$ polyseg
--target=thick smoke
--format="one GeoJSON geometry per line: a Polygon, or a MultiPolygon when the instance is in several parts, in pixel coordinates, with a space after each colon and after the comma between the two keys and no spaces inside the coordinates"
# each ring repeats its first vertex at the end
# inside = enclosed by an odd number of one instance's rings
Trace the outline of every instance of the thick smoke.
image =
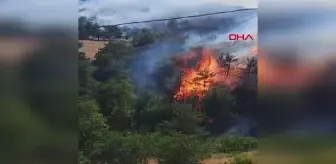
{"type": "MultiPolygon", "coordinates": [[[[194,32],[187,31],[179,35],[183,35],[185,39],[177,39],[171,38],[154,44],[136,53],[134,56],[136,56],[131,63],[131,68],[132,78],[138,86],[148,88],[154,89],[158,89],[163,86],[157,86],[157,81],[156,75],[161,75],[165,73],[170,71],[158,69],[165,65],[169,65],[174,66],[171,62],[174,56],[184,55],[188,53],[192,48],[199,47],[206,47],[218,49],[219,51],[223,53],[227,52],[234,53],[238,56],[242,56],[246,55],[251,48],[256,43],[254,42],[243,41],[234,45],[230,42],[228,42],[228,33],[251,33],[255,34],[257,30],[257,18],[248,21],[234,28],[230,28],[229,25],[223,25],[222,21],[218,21],[216,26],[219,27],[202,34],[192,31],[194,32]],[[158,72],[159,71],[165,71],[163,72],[158,72]]],[[[243,16],[244,19],[249,18],[254,15],[249,12],[248,16],[243,16]]],[[[231,24],[235,24],[235,17],[228,18],[234,20],[231,24]]],[[[241,19],[241,17],[237,16],[236,17],[241,19]]],[[[169,73],[167,76],[171,75],[169,73]]]]}
{"type": "MultiPolygon", "coordinates": [[[[173,59],[187,54],[195,48],[200,47],[213,48],[217,49],[220,53],[229,52],[234,53],[238,56],[244,56],[256,44],[256,40],[249,42],[245,41],[233,45],[228,40],[228,33],[253,34],[256,39],[257,30],[257,11],[244,11],[242,12],[216,15],[198,18],[187,19],[191,26],[187,30],[177,31],[173,32],[170,36],[160,40],[151,45],[137,49],[131,60],[127,64],[130,70],[132,80],[139,90],[148,89],[152,91],[169,93],[173,91],[179,76],[179,69],[175,64],[173,59]]],[[[232,10],[240,8],[256,7],[257,1],[251,0],[238,0],[234,1],[216,0],[187,0],[183,1],[177,0],[112,0],[103,0],[99,1],[92,1],[81,6],[84,10],[82,14],[91,17],[95,18],[98,23],[103,24],[117,24],[127,22],[147,20],[210,13],[218,11],[232,10]]],[[[243,135],[250,135],[254,125],[246,126],[252,121],[243,118],[236,123],[237,125],[230,130],[234,133],[240,133],[243,135]]],[[[127,27],[135,28],[140,28],[144,27],[159,31],[165,31],[167,22],[157,22],[155,23],[138,24],[127,27]]],[[[177,20],[178,23],[184,20],[177,20]]]]}
{"type": "MultiPolygon", "coordinates": [[[[131,74],[132,79],[139,88],[147,88],[157,90],[163,87],[158,78],[159,74],[161,79],[172,74],[174,67],[171,61],[172,57],[186,54],[191,48],[201,46],[211,47],[215,45],[223,51],[237,51],[247,46],[237,44],[235,48],[231,50],[226,46],[221,46],[222,42],[228,42],[228,33],[257,33],[257,19],[255,18],[243,23],[239,23],[247,19],[256,15],[256,11],[243,11],[241,12],[222,14],[197,18],[191,18],[186,20],[191,24],[189,30],[179,31],[171,34],[172,36],[154,43],[154,44],[135,52],[134,57],[128,64],[131,74]]],[[[234,1],[198,0],[188,0],[184,1],[176,0],[91,0],[81,4],[81,15],[94,18],[100,24],[117,24],[127,22],[176,17],[233,10],[243,8],[247,8],[256,7],[257,1],[246,0],[234,1]]],[[[166,22],[137,24],[127,27],[134,28],[138,28],[145,27],[154,29],[159,31],[166,27],[166,22]]],[[[180,22],[185,20],[176,20],[180,22]]]]}

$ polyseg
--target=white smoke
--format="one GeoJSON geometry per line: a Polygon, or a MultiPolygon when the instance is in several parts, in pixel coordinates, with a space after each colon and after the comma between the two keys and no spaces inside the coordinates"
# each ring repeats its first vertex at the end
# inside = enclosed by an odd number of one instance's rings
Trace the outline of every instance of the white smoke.
{"type": "MultiPolygon", "coordinates": [[[[256,8],[257,0],[240,0],[236,1],[232,0],[175,0],[92,0],[81,4],[81,11],[80,15],[93,18],[100,24],[106,25],[110,25],[136,21],[143,21],[157,19],[194,15],[233,10],[243,8],[256,8]]],[[[256,32],[257,19],[253,19],[244,23],[238,23],[244,19],[248,18],[257,12],[250,13],[252,12],[235,12],[237,13],[222,14],[217,16],[221,18],[226,17],[232,17],[239,25],[233,28],[227,27],[232,25],[229,25],[224,22],[218,21],[218,30],[217,28],[201,34],[195,31],[187,31],[183,34],[175,34],[178,35],[184,35],[187,40],[173,39],[169,39],[155,43],[149,47],[137,53],[136,57],[130,62],[131,77],[135,82],[136,86],[153,89],[157,89],[161,87],[156,84],[156,73],[159,67],[170,62],[172,57],[183,54],[183,51],[187,51],[191,48],[198,45],[203,45],[214,44],[226,41],[228,37],[227,32],[234,30],[242,32],[256,32]]],[[[196,22],[201,21],[201,19],[192,19],[196,22]]],[[[136,24],[136,26],[140,27],[145,24],[136,24]]]]}
{"type": "Polygon", "coordinates": [[[179,16],[183,16],[216,12],[220,11],[231,10],[237,8],[251,8],[257,6],[257,0],[242,0],[238,1],[230,0],[231,1],[225,0],[182,0],[184,1],[178,0],[91,0],[85,2],[80,5],[81,11],[80,15],[90,17],[95,17],[98,23],[107,25],[108,24],[117,24],[127,22],[147,20],[165,18],[169,18],[179,16]]]}

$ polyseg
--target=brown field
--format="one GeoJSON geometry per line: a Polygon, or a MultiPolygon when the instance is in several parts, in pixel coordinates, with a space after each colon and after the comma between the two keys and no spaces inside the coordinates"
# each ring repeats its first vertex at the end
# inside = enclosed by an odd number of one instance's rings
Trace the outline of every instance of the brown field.
{"type": "Polygon", "coordinates": [[[82,48],[79,50],[85,53],[88,58],[93,59],[95,55],[98,51],[99,49],[104,47],[107,42],[108,41],[98,41],[84,40],[79,41],[83,44],[82,48]]]}

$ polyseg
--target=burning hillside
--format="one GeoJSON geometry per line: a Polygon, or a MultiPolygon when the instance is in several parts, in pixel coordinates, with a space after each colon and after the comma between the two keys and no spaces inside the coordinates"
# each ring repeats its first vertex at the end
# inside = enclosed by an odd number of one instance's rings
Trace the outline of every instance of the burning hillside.
{"type": "MultiPolygon", "coordinates": [[[[217,84],[225,85],[231,87],[238,83],[237,82],[238,78],[233,78],[234,72],[227,74],[226,70],[222,67],[221,61],[217,59],[212,50],[208,49],[203,49],[201,53],[200,58],[197,64],[194,68],[181,68],[183,73],[181,77],[181,82],[179,87],[175,95],[174,94],[174,99],[178,101],[182,101],[194,96],[200,101],[211,87],[217,84]]],[[[180,67],[182,63],[183,64],[187,64],[189,59],[190,60],[196,57],[196,52],[192,52],[186,56],[182,57],[178,61],[180,67]]]]}

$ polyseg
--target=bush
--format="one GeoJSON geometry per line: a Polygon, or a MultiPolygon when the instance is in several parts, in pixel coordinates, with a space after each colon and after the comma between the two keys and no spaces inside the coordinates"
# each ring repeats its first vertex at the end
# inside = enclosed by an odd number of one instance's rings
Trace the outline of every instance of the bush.
{"type": "Polygon", "coordinates": [[[123,133],[113,133],[115,132],[109,134],[102,152],[97,161],[101,162],[105,162],[108,164],[145,164],[150,158],[154,158],[158,160],[159,164],[195,164],[215,153],[223,152],[227,153],[248,151],[255,149],[257,144],[256,139],[239,137],[229,137],[218,140],[203,139],[199,137],[181,134],[161,135],[157,133],[145,134],[123,133]]]}
{"type": "Polygon", "coordinates": [[[103,150],[102,154],[100,155],[98,160],[101,162],[105,162],[108,164],[137,164],[146,163],[149,155],[148,148],[150,145],[148,141],[144,136],[133,134],[111,133],[108,137],[107,142],[104,147],[103,150]]]}
{"type": "Polygon", "coordinates": [[[227,137],[217,140],[216,147],[217,152],[225,153],[244,152],[245,152],[257,149],[258,147],[258,140],[254,138],[244,137],[227,137]]]}
{"type": "Polygon", "coordinates": [[[236,155],[238,156],[234,156],[233,159],[232,163],[235,164],[256,164],[256,160],[255,162],[254,158],[250,157],[246,155],[236,155]]]}
{"type": "Polygon", "coordinates": [[[78,157],[78,164],[90,164],[90,160],[86,157],[84,155],[82,151],[80,151],[78,157]]]}
{"type": "Polygon", "coordinates": [[[158,146],[160,151],[158,154],[159,154],[158,158],[160,164],[197,164],[203,159],[210,156],[210,152],[207,144],[203,144],[206,142],[196,137],[183,135],[181,134],[175,134],[175,135],[168,137],[162,137],[162,138],[159,142],[158,146]]]}
{"type": "Polygon", "coordinates": [[[97,161],[101,162],[105,162],[108,164],[145,164],[149,158],[153,158],[157,159],[160,164],[197,164],[203,159],[210,156],[211,152],[211,144],[208,144],[208,142],[197,137],[180,134],[176,134],[169,136],[165,136],[155,133],[144,135],[136,134],[132,134],[112,133],[108,137],[107,141],[100,156],[98,157],[97,161]]]}

